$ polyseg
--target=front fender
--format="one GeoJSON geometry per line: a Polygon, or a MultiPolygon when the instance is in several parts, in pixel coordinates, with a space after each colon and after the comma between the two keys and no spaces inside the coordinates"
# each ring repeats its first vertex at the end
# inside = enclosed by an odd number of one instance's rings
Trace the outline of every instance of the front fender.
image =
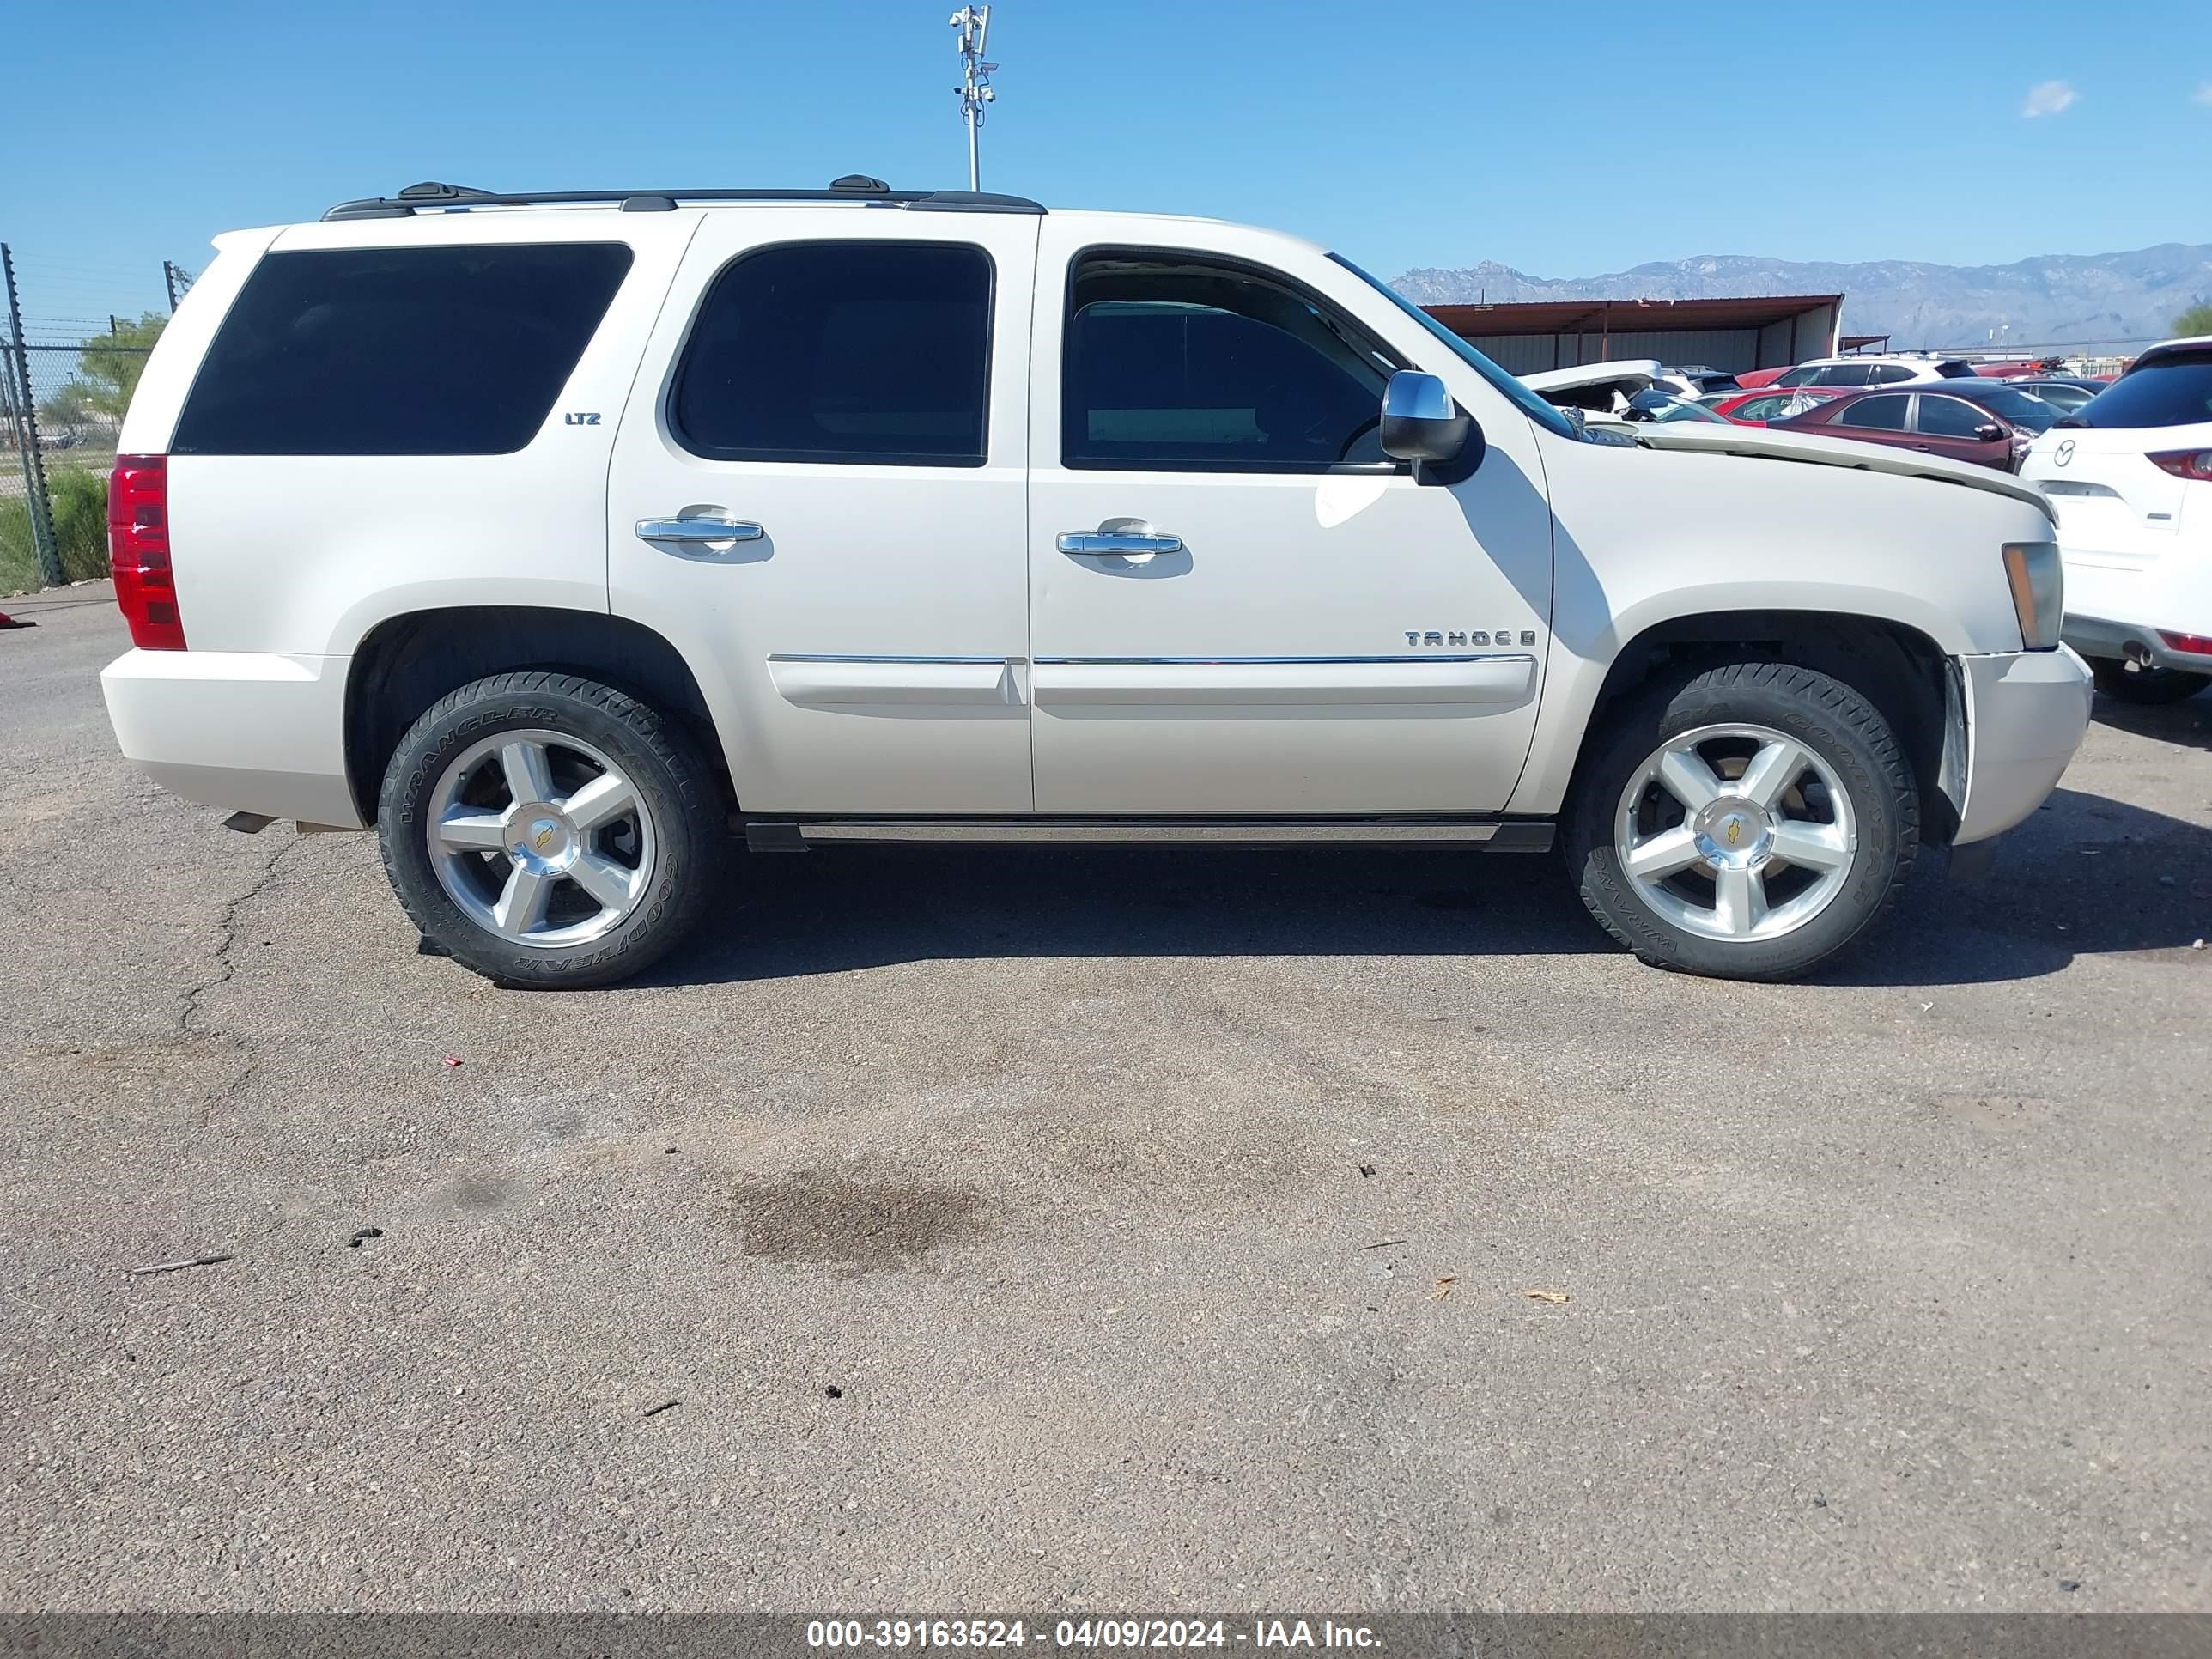
{"type": "Polygon", "coordinates": [[[1553,814],[1564,801],[1587,728],[1613,664],[1636,641],[1662,624],[1722,612],[1759,611],[1865,617],[1914,629],[1948,655],[2021,649],[2021,635],[1999,550],[2004,541],[2047,539],[2048,521],[2031,501],[1928,478],[1760,457],[1595,445],[1547,437],[1543,455],[1554,516],[1554,609],[1534,752],[1508,807],[1514,813],[1553,814]]]}

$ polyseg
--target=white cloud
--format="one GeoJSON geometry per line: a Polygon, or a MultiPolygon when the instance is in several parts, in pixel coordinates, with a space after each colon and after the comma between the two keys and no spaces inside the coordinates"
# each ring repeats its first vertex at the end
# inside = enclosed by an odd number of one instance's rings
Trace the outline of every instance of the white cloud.
{"type": "Polygon", "coordinates": [[[2212,81],[2200,85],[2192,95],[2192,101],[2197,105],[2206,106],[2212,106],[2212,81]]]}
{"type": "Polygon", "coordinates": [[[2062,80],[2053,80],[2037,84],[2029,90],[2021,111],[2023,118],[2031,118],[2059,114],[2073,106],[2078,94],[2069,83],[2062,80]]]}

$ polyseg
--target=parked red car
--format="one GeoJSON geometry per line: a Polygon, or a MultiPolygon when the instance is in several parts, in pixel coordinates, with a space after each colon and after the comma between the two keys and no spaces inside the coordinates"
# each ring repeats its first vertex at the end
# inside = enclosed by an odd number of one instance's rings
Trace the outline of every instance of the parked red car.
{"type": "Polygon", "coordinates": [[[1900,447],[2015,472],[2034,436],[2049,428],[2059,416],[2054,407],[1997,380],[1979,377],[1963,377],[1938,383],[1853,393],[1832,399],[1799,415],[1770,423],[1777,428],[1900,447]]]}
{"type": "Polygon", "coordinates": [[[1840,392],[1822,388],[1768,388],[1735,393],[1706,405],[1715,413],[1737,424],[1763,427],[1803,412],[1820,403],[1840,395],[1840,392]]]}

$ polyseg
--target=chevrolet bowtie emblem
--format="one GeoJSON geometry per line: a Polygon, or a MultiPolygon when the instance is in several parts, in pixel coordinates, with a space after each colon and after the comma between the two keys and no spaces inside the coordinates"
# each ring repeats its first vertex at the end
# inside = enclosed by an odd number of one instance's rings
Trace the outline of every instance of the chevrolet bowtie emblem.
{"type": "Polygon", "coordinates": [[[1727,838],[1730,845],[1734,847],[1740,840],[1741,830],[1741,821],[1731,820],[1727,829],[1727,838]]]}
{"type": "MultiPolygon", "coordinates": [[[[552,828],[547,827],[540,830],[534,839],[534,844],[537,849],[542,852],[549,846],[554,838],[555,832],[552,828]]],[[[1731,834],[1731,840],[1735,839],[1733,829],[1731,834]]]]}

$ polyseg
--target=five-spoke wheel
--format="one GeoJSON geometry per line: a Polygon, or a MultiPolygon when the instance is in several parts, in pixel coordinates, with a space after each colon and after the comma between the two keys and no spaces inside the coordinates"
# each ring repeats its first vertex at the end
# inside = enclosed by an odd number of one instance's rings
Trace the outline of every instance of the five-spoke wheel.
{"type": "Polygon", "coordinates": [[[1743,940],[1778,937],[1809,921],[1836,897],[1848,880],[1857,844],[1852,800],[1833,768],[1800,740],[1769,726],[1736,723],[1701,726],[1667,739],[1636,771],[1620,793],[1615,836],[1615,854],[1644,902],[1686,931],[1715,939],[1743,940]]]}
{"type": "Polygon", "coordinates": [[[479,925],[526,946],[552,949],[603,938],[629,916],[651,884],[656,845],[653,821],[633,783],[605,754],[580,738],[546,730],[522,730],[486,737],[465,750],[446,770],[433,793],[428,830],[440,882],[456,904],[479,925]]]}
{"type": "Polygon", "coordinates": [[[1747,660],[1661,681],[1600,714],[1606,735],[1585,761],[1567,823],[1567,847],[1586,905],[1615,936],[1650,963],[1725,978],[1783,979],[1798,975],[1851,941],[1901,890],[1918,843],[1918,799],[1914,777],[1887,724],[1874,704],[1839,680],[1794,665],[1747,660]]]}
{"type": "Polygon", "coordinates": [[[623,691],[574,676],[527,671],[496,676],[463,687],[432,707],[400,740],[386,770],[377,822],[386,867],[401,901],[426,937],[465,964],[503,983],[535,988],[604,985],[635,973],[678,941],[698,920],[719,884],[726,854],[727,805],[714,769],[683,727],[623,691]]]}

